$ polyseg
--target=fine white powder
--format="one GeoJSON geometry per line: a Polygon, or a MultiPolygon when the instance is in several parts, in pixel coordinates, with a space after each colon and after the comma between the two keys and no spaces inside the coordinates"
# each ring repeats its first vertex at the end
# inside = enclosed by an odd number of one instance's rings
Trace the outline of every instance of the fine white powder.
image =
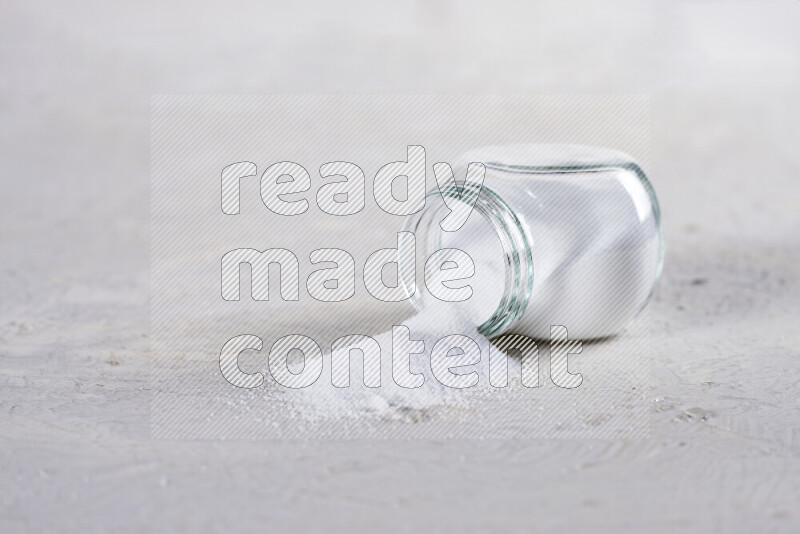
{"type": "MultiPolygon", "coordinates": [[[[469,284],[473,290],[471,298],[461,302],[443,302],[431,296],[426,289],[422,277],[417,282],[422,309],[398,325],[408,328],[411,339],[424,341],[424,353],[410,355],[410,371],[424,375],[424,382],[419,388],[408,388],[398,385],[393,376],[392,328],[371,337],[378,342],[381,352],[381,387],[373,388],[365,386],[363,378],[364,360],[361,350],[350,351],[350,386],[345,388],[333,387],[330,382],[321,380],[298,395],[297,414],[306,419],[343,417],[348,418],[376,417],[382,419],[395,419],[417,422],[434,417],[441,412],[465,411],[479,398],[498,393],[489,383],[489,363],[490,347],[493,354],[500,356],[500,351],[478,332],[478,326],[487,320],[496,309],[504,291],[505,272],[504,253],[496,233],[483,217],[475,212],[459,231],[443,235],[442,248],[458,248],[468,253],[475,263],[475,274],[467,280],[452,283],[452,287],[469,284]],[[480,350],[480,362],[453,373],[477,373],[478,383],[472,387],[459,389],[443,385],[434,375],[431,368],[431,351],[439,340],[452,335],[466,336],[475,342],[480,350]]],[[[323,362],[324,376],[329,378],[332,367],[331,353],[325,353],[323,362]]],[[[519,371],[513,372],[515,364],[512,360],[509,364],[509,385],[514,383],[513,376],[519,377],[519,371]]]]}
{"type": "MultiPolygon", "coordinates": [[[[535,194],[517,212],[525,217],[525,224],[530,232],[533,273],[532,289],[524,315],[510,331],[541,339],[548,339],[551,325],[564,325],[573,339],[593,339],[618,334],[639,312],[652,288],[658,264],[659,244],[656,227],[648,224],[649,201],[644,190],[634,182],[637,178],[623,173],[609,172],[571,176],[568,183],[556,179],[540,178],[535,182],[535,194]]],[[[462,249],[470,255],[475,264],[476,273],[471,283],[476,292],[465,304],[476,318],[484,322],[496,309],[504,290],[506,256],[494,231],[484,218],[474,213],[460,231],[443,235],[442,246],[462,249]]]]}
{"type": "MultiPolygon", "coordinates": [[[[438,303],[426,308],[399,324],[408,328],[411,339],[424,341],[424,353],[411,355],[409,368],[412,373],[422,373],[425,382],[418,388],[404,388],[394,381],[392,365],[392,329],[371,337],[379,343],[381,352],[381,387],[367,387],[363,380],[363,353],[357,350],[350,351],[350,385],[344,389],[335,387],[327,380],[322,380],[293,396],[291,406],[296,415],[306,420],[337,418],[360,418],[369,417],[417,422],[436,417],[438,413],[466,410],[477,397],[484,396],[494,389],[489,383],[489,354],[491,344],[487,338],[479,333],[468,308],[448,303],[438,303]],[[479,382],[473,387],[460,389],[444,386],[434,375],[431,369],[431,351],[438,340],[454,334],[466,336],[475,341],[480,349],[480,362],[452,372],[477,373],[479,382]]],[[[331,370],[331,354],[327,352],[324,357],[323,369],[331,370]]],[[[496,348],[491,347],[493,354],[501,354],[496,348]]]]}

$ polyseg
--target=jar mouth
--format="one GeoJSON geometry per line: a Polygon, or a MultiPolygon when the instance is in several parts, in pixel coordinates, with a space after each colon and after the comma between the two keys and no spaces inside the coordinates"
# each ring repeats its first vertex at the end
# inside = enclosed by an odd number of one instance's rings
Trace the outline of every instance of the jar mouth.
{"type": "MultiPolygon", "coordinates": [[[[503,251],[504,277],[504,290],[500,302],[488,320],[478,326],[478,332],[487,337],[493,337],[506,332],[520,320],[527,306],[532,291],[534,274],[532,255],[533,241],[526,231],[525,227],[511,208],[500,196],[486,186],[478,187],[468,184],[460,186],[453,184],[442,188],[430,191],[426,195],[426,199],[439,197],[457,199],[476,197],[474,208],[491,226],[499,240],[503,251]]],[[[446,208],[443,203],[432,209],[429,204],[418,212],[407,217],[402,230],[420,236],[430,252],[440,249],[443,232],[439,227],[436,215],[446,208]]],[[[416,286],[412,273],[404,272],[399,274],[400,281],[407,290],[416,286]]],[[[416,310],[422,310],[422,299],[414,292],[410,299],[416,310]]]]}

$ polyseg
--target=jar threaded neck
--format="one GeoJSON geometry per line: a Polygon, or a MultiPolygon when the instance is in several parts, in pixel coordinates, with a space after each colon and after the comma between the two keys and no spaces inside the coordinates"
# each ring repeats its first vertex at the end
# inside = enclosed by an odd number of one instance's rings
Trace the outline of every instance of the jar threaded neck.
{"type": "MultiPolygon", "coordinates": [[[[457,200],[475,197],[474,208],[492,227],[502,247],[504,258],[504,291],[499,304],[488,320],[478,326],[478,332],[488,337],[496,336],[506,332],[521,318],[527,306],[532,291],[533,281],[532,239],[526,231],[525,227],[511,208],[500,196],[485,186],[479,188],[469,184],[459,185],[453,184],[427,193],[426,199],[440,196],[457,200]]],[[[423,242],[431,249],[441,249],[441,234],[436,213],[445,208],[444,203],[434,208],[428,206],[406,218],[403,231],[424,235],[423,242]],[[435,239],[431,239],[431,231],[437,231],[435,239]]],[[[421,299],[414,293],[411,298],[411,302],[418,310],[422,308],[421,299]]],[[[408,273],[401,273],[401,282],[406,288],[413,287],[408,279],[408,273]]]]}

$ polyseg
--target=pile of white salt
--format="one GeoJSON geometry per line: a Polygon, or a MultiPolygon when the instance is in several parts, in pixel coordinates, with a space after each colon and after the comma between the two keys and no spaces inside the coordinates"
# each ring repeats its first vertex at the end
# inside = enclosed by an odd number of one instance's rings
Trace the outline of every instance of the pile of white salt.
{"type": "MultiPolygon", "coordinates": [[[[406,327],[411,340],[424,343],[424,351],[407,355],[407,349],[400,343],[398,356],[393,354],[393,329],[371,336],[380,345],[380,387],[368,387],[364,381],[364,353],[359,350],[348,351],[350,358],[350,378],[348,387],[337,387],[331,384],[329,372],[325,372],[318,382],[303,390],[291,392],[290,405],[293,412],[305,420],[340,418],[373,418],[417,421],[427,419],[439,412],[467,409],[476,399],[496,392],[489,382],[489,358],[491,349],[493,358],[501,354],[478,330],[472,317],[456,304],[438,303],[425,308],[396,326],[406,327]],[[435,377],[431,365],[431,351],[442,338],[454,335],[466,336],[476,343],[480,351],[479,361],[449,369],[455,375],[477,375],[477,382],[473,387],[459,388],[446,386],[435,377]],[[413,388],[401,386],[403,371],[396,370],[393,366],[400,366],[413,375],[422,375],[422,385],[413,388]]],[[[513,362],[509,362],[509,383],[519,382],[519,370],[515,371],[513,362]]],[[[465,350],[454,348],[448,352],[448,358],[464,358],[465,350]]],[[[327,352],[323,357],[323,369],[332,370],[332,354],[327,352]]]]}

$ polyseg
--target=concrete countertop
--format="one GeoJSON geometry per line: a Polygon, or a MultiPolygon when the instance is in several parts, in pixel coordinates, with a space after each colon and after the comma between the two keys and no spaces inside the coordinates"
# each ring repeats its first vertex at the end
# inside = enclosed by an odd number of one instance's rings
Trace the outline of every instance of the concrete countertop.
{"type": "Polygon", "coordinates": [[[282,6],[165,2],[111,3],[6,2],[0,18],[0,94],[3,208],[0,213],[0,528],[3,532],[68,531],[352,531],[369,530],[637,532],[796,532],[800,526],[800,328],[800,160],[798,156],[800,113],[800,3],[794,2],[563,2],[480,6],[436,1],[389,8],[295,4],[282,6]],[[149,267],[149,104],[153,93],[444,93],[649,94],[651,99],[650,175],[662,203],[668,249],[663,278],[651,306],[653,380],[645,394],[650,407],[650,438],[637,440],[421,441],[172,441],[150,440],[149,267]]]}

